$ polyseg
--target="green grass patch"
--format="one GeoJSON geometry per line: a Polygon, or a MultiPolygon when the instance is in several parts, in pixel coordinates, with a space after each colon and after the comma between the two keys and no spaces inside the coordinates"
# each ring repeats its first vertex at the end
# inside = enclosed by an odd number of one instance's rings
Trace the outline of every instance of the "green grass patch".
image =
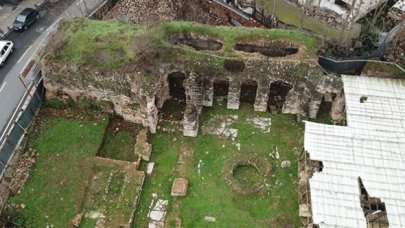
{"type": "MultiPolygon", "coordinates": [[[[179,143],[185,143],[187,139],[183,138],[181,142],[176,143],[172,142],[172,137],[181,137],[181,134],[158,134],[153,138],[152,145],[152,153],[151,160],[156,163],[153,172],[151,176],[146,176],[140,200],[135,215],[134,222],[132,227],[148,227],[148,220],[147,216],[151,202],[154,198],[151,194],[156,194],[159,199],[164,199],[169,200],[169,206],[171,199],[171,185],[173,180],[174,168],[177,161],[179,143]]],[[[142,163],[141,170],[146,170],[146,163],[142,163]]]]}
{"type": "Polygon", "coordinates": [[[26,219],[25,226],[32,227],[44,227],[52,225],[55,227],[70,227],[71,220],[78,212],[82,198],[81,193],[83,192],[87,178],[91,171],[87,158],[94,157],[101,144],[102,140],[108,121],[108,117],[104,117],[97,120],[91,121],[86,121],[70,120],[62,118],[52,118],[45,122],[41,123],[40,130],[40,134],[34,137],[33,142],[30,146],[35,148],[38,153],[35,165],[30,173],[30,177],[27,182],[21,193],[11,198],[11,203],[22,204],[26,205],[22,213],[26,219]]]}
{"type": "Polygon", "coordinates": [[[93,168],[90,183],[85,198],[83,209],[84,215],[87,218],[88,213],[96,213],[105,216],[105,227],[113,227],[127,224],[133,215],[136,200],[139,195],[140,187],[143,181],[143,174],[134,170],[136,169],[129,170],[124,166],[117,164],[96,164],[93,168]]]}
{"type": "Polygon", "coordinates": [[[102,149],[100,151],[98,155],[102,157],[110,158],[113,159],[130,161],[134,161],[134,147],[136,139],[131,135],[131,133],[123,131],[120,131],[115,133],[109,132],[107,132],[105,138],[102,149]]]}
{"type": "Polygon", "coordinates": [[[258,172],[256,168],[250,165],[245,165],[237,167],[234,171],[233,176],[237,182],[238,181],[240,184],[247,185],[254,185],[261,182],[263,180],[263,176],[258,172]]]}
{"type": "Polygon", "coordinates": [[[85,19],[79,18],[81,19],[75,19],[69,22],[63,20],[61,27],[67,29],[65,40],[66,44],[60,53],[62,59],[75,62],[81,64],[87,64],[92,63],[97,66],[101,66],[109,68],[120,68],[136,58],[134,50],[134,38],[137,27],[129,23],[122,22],[110,21],[107,23],[102,21],[85,19]]]}
{"type": "Polygon", "coordinates": [[[82,218],[79,228],[94,228],[96,225],[97,221],[96,219],[88,218],[82,218]]]}
{"type": "MultiPolygon", "coordinates": [[[[183,227],[278,227],[283,224],[291,224],[297,227],[303,226],[298,215],[298,195],[297,191],[298,173],[298,156],[296,152],[302,148],[303,125],[296,122],[292,117],[285,115],[275,115],[254,112],[252,105],[242,105],[241,110],[228,110],[224,107],[204,108],[200,121],[200,126],[206,123],[217,115],[238,115],[238,120],[229,127],[238,129],[238,136],[233,140],[201,132],[196,138],[188,138],[178,134],[163,133],[155,136],[153,143],[152,161],[157,162],[152,176],[147,178],[144,187],[139,208],[136,214],[134,227],[147,227],[147,213],[153,198],[151,193],[157,193],[159,199],[169,199],[169,204],[173,201],[169,191],[173,180],[178,174],[175,169],[179,150],[184,147],[191,147],[194,151],[194,157],[192,163],[186,166],[186,176],[189,182],[188,196],[176,198],[180,208],[169,208],[169,223],[174,223],[172,217],[180,216],[183,227]],[[238,154],[250,154],[270,160],[274,177],[268,177],[266,191],[249,195],[241,195],[232,191],[231,187],[227,184],[222,173],[223,168],[227,161],[238,154]],[[245,120],[256,116],[273,118],[270,133],[264,133],[245,120]],[[293,164],[288,168],[281,168],[280,165],[283,160],[289,160],[293,164]],[[204,216],[212,216],[216,218],[216,223],[205,222],[204,216]],[[275,150],[279,153],[279,159],[274,158],[275,150]],[[235,143],[240,143],[241,147],[239,152],[235,143]]],[[[240,181],[250,183],[260,179],[256,171],[248,167],[243,167],[233,175],[240,181]]]]}
{"type": "MultiPolygon", "coordinates": [[[[295,30],[268,29],[219,26],[211,26],[187,22],[163,22],[156,26],[136,25],[126,22],[106,21],[102,21],[79,18],[69,21],[62,21],[60,27],[60,33],[50,46],[55,46],[54,51],[49,55],[81,65],[92,65],[106,69],[116,69],[135,64],[137,67],[142,68],[146,65],[155,65],[159,64],[163,61],[172,61],[176,59],[177,54],[197,60],[208,58],[215,67],[222,66],[223,58],[234,57],[233,48],[238,41],[253,40],[257,40],[270,41],[279,39],[288,40],[303,45],[307,55],[305,58],[314,56],[318,43],[317,39],[295,30]],[[198,33],[204,35],[208,35],[212,37],[223,41],[223,50],[215,53],[208,51],[196,51],[189,47],[182,45],[175,46],[178,49],[173,49],[174,45],[169,44],[168,38],[171,34],[198,33]],[[160,55],[150,54],[155,51],[159,51],[160,55]]],[[[156,72],[145,73],[144,81],[147,85],[150,81],[154,81],[156,72]]]]}

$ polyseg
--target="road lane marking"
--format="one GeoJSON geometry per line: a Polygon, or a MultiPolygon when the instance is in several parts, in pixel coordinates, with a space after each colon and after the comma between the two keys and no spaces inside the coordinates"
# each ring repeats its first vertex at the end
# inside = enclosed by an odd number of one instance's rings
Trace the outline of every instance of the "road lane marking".
{"type": "Polygon", "coordinates": [[[32,47],[32,45],[31,45],[20,58],[18,61],[19,64],[22,59],[28,52],[32,47]]]}
{"type": "Polygon", "coordinates": [[[5,81],[4,81],[0,89],[0,93],[2,91],[7,82],[5,81]]]}

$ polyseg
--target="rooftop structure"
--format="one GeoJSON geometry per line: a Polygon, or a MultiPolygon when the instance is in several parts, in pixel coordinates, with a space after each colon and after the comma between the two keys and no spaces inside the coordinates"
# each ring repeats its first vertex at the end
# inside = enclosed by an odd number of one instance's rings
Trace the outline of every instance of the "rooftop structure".
{"type": "Polygon", "coordinates": [[[310,159],[322,162],[322,172],[314,173],[310,181],[312,210],[314,223],[324,227],[377,227],[405,227],[405,80],[400,80],[364,77],[350,76],[342,76],[345,94],[347,117],[347,126],[336,126],[305,122],[305,149],[310,155],[310,159]]]}
{"type": "Polygon", "coordinates": [[[391,8],[388,15],[394,19],[396,20],[400,20],[402,16],[405,12],[405,0],[400,0],[394,4],[391,8]]]}

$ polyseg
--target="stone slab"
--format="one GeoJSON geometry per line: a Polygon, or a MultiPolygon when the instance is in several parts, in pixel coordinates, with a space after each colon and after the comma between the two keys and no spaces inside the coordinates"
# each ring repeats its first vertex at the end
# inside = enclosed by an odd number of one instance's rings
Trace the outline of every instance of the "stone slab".
{"type": "Polygon", "coordinates": [[[187,179],[183,178],[175,178],[173,182],[171,194],[173,196],[186,196],[188,187],[188,183],[187,179]]]}

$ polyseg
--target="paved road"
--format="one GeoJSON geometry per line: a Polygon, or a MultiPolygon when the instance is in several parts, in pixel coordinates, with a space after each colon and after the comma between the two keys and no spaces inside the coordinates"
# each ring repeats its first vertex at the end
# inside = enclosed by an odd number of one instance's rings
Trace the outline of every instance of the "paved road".
{"type": "Polygon", "coordinates": [[[18,76],[35,53],[41,43],[48,35],[50,31],[49,29],[60,17],[67,18],[81,16],[85,16],[97,8],[105,0],[53,0],[45,3],[39,10],[41,16],[39,20],[35,23],[26,31],[21,33],[17,32],[11,32],[5,39],[14,41],[15,46],[15,50],[7,60],[4,66],[0,71],[0,135],[1,135],[8,121],[21,99],[25,90],[24,83],[28,84],[30,80],[24,80],[21,82],[18,76]]]}
{"type": "MultiPolygon", "coordinates": [[[[20,60],[20,64],[22,61],[20,59],[23,55],[45,31],[47,28],[55,22],[57,18],[59,18],[62,13],[74,0],[61,0],[59,1],[48,1],[42,6],[38,10],[40,13],[40,19],[33,24],[27,31],[23,32],[17,32],[13,31],[6,37],[3,39],[13,41],[15,46],[15,51],[9,57],[3,68],[0,69],[0,83],[2,83],[7,74],[14,68],[16,68],[16,64],[20,60]]],[[[20,68],[17,73],[18,74],[21,69],[20,68]]]]}

